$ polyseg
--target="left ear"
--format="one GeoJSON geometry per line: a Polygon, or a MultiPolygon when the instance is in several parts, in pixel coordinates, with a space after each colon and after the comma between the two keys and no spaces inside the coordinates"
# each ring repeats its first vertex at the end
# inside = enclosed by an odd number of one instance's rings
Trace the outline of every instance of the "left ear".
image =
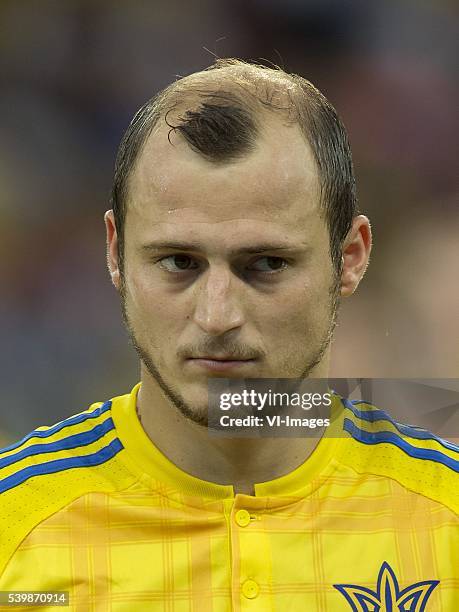
{"type": "Polygon", "coordinates": [[[342,251],[343,265],[341,279],[341,296],[347,297],[353,294],[361,280],[366,270],[369,260],[372,243],[371,229],[369,219],[363,215],[358,215],[353,219],[352,226],[348,233],[344,242],[342,251]]]}

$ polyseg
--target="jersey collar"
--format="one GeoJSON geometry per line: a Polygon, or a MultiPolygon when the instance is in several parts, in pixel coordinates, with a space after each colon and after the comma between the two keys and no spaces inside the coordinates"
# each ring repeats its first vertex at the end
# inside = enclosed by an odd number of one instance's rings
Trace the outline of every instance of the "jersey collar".
{"type": "MultiPolygon", "coordinates": [[[[138,419],[136,412],[137,395],[142,383],[138,383],[129,394],[112,398],[112,416],[118,436],[126,451],[121,453],[129,463],[130,467],[171,488],[170,493],[177,492],[195,497],[219,500],[238,497],[254,500],[253,496],[235,494],[232,485],[224,485],[200,479],[184,471],[171,462],[154,444],[147,435],[138,419]]],[[[332,423],[312,453],[304,463],[290,473],[272,480],[254,484],[255,498],[278,498],[278,504],[286,503],[285,498],[304,498],[326,480],[335,467],[342,440],[342,431],[343,413],[340,398],[333,394],[332,411],[332,423]]]]}

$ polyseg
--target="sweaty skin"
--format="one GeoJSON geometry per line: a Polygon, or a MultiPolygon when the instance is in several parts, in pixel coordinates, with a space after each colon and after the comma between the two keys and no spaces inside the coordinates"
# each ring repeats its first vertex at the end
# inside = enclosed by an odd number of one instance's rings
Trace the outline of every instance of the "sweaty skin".
{"type": "Polygon", "coordinates": [[[207,427],[207,379],[212,376],[272,378],[327,377],[330,353],[329,343],[334,323],[334,295],[351,296],[365,272],[371,246],[370,226],[365,216],[356,217],[343,247],[343,275],[336,281],[330,256],[328,231],[319,206],[319,180],[313,154],[298,126],[287,126],[276,116],[268,115],[254,152],[234,162],[217,164],[204,160],[176,133],[168,143],[168,128],[162,122],[150,135],[130,177],[125,233],[125,266],[123,279],[118,266],[118,245],[112,210],[106,213],[108,261],[113,283],[122,294],[125,316],[133,340],[141,356],[141,388],[137,404],[143,427],[155,445],[179,468],[204,480],[233,485],[236,492],[253,494],[253,484],[277,478],[302,464],[317,444],[317,439],[295,438],[209,438],[207,427]],[[221,372],[191,357],[227,356],[240,362],[221,372]]]}

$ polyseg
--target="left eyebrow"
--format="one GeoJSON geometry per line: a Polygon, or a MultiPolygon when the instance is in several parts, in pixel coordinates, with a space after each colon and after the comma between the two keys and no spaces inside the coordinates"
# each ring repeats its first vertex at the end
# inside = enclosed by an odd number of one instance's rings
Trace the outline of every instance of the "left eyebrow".
{"type": "MultiPolygon", "coordinates": [[[[266,252],[293,251],[298,251],[307,249],[306,245],[290,245],[271,243],[262,243],[258,244],[231,250],[229,255],[250,254],[258,254],[266,252]]],[[[185,251],[205,251],[199,243],[187,242],[181,242],[151,242],[142,246],[141,249],[146,252],[170,250],[185,251]]]]}

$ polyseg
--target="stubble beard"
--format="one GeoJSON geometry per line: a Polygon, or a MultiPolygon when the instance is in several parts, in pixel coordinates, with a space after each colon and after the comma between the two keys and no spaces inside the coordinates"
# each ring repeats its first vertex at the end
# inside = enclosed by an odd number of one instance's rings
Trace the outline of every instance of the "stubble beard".
{"type": "MultiPolygon", "coordinates": [[[[129,336],[132,345],[150,375],[158,384],[165,396],[186,419],[196,424],[207,428],[209,424],[207,411],[196,410],[188,403],[178,391],[165,381],[148,351],[140,344],[128,314],[124,276],[121,273],[121,282],[119,291],[124,324],[129,336]]],[[[321,362],[332,340],[337,321],[339,306],[340,285],[339,275],[335,274],[329,292],[329,301],[328,305],[329,313],[327,330],[323,335],[318,347],[299,374],[289,378],[308,378],[310,374],[321,362]]]]}

